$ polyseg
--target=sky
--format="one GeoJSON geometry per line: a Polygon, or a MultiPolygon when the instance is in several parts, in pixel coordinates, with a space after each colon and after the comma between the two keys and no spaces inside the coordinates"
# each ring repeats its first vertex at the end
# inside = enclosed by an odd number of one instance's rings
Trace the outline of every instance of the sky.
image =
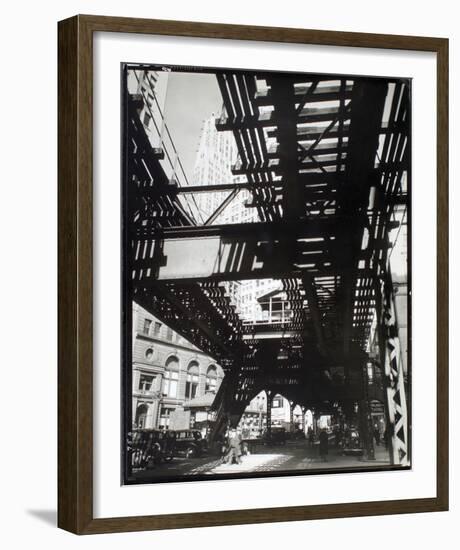
{"type": "Polygon", "coordinates": [[[168,81],[164,111],[166,121],[190,184],[198,146],[202,122],[213,113],[220,114],[222,103],[222,99],[215,74],[170,72],[168,81]]]}

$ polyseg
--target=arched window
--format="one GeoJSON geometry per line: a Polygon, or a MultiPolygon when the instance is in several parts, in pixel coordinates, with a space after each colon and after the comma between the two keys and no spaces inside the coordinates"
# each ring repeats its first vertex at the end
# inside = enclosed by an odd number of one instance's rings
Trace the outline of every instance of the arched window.
{"type": "Polygon", "coordinates": [[[284,404],[284,399],[280,394],[276,394],[272,401],[272,408],[282,408],[284,404]]]}
{"type": "Polygon", "coordinates": [[[177,358],[173,356],[167,359],[165,366],[165,370],[163,380],[163,385],[162,392],[163,396],[168,397],[177,398],[177,390],[179,375],[179,362],[177,358]]]}
{"type": "Polygon", "coordinates": [[[148,411],[148,406],[144,404],[140,404],[137,408],[136,413],[136,417],[135,421],[137,428],[144,428],[146,424],[147,413],[148,411]]]}
{"type": "Polygon", "coordinates": [[[186,399],[193,399],[196,395],[198,387],[199,379],[199,366],[196,361],[192,361],[189,365],[187,370],[186,389],[185,395],[186,399]]]}
{"type": "Polygon", "coordinates": [[[215,393],[217,389],[217,368],[213,365],[212,365],[207,369],[206,378],[206,386],[205,391],[215,393]]]}

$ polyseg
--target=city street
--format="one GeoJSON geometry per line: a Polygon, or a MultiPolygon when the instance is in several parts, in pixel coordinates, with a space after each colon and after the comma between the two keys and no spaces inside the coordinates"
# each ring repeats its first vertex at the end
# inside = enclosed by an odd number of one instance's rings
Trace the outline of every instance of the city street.
{"type": "Polygon", "coordinates": [[[171,477],[216,474],[234,474],[252,472],[276,472],[295,471],[299,473],[303,470],[328,469],[372,468],[390,465],[388,451],[382,446],[375,446],[375,461],[363,461],[360,457],[344,456],[340,449],[330,448],[326,463],[320,459],[318,445],[310,446],[307,441],[288,442],[285,446],[269,446],[263,445],[257,446],[252,454],[242,457],[242,464],[222,464],[221,459],[212,456],[190,459],[175,457],[172,462],[158,465],[149,470],[139,470],[133,472],[133,478],[139,481],[154,480],[171,477]]]}

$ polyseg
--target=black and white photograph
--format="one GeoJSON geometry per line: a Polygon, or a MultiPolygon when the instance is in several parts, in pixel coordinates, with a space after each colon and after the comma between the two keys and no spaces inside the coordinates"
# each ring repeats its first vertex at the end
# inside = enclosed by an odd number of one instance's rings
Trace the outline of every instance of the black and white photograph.
{"type": "Polygon", "coordinates": [[[457,540],[460,523],[460,399],[455,398],[460,382],[460,345],[460,238],[460,78],[460,26],[455,2],[387,1],[382,7],[366,0],[329,0],[325,7],[291,0],[280,2],[151,1],[87,0],[41,3],[23,0],[5,4],[2,37],[6,83],[2,88],[2,257],[3,429],[2,537],[4,549],[38,546],[47,550],[126,550],[127,544],[170,550],[234,550],[235,546],[275,548],[291,543],[336,550],[436,549],[445,540],[457,540]],[[12,58],[23,71],[8,71],[12,58]]]}
{"type": "Polygon", "coordinates": [[[121,66],[122,154],[122,337],[123,425],[121,446],[123,484],[172,482],[411,469],[411,79],[363,75],[319,74],[236,69],[125,63],[121,66]]]}

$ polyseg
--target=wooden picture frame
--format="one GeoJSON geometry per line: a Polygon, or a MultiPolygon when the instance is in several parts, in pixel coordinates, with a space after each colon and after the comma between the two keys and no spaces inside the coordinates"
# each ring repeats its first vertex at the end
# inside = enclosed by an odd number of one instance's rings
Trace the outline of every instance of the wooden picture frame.
{"type": "Polygon", "coordinates": [[[435,38],[217,24],[80,15],[59,22],[59,74],[58,107],[59,157],[58,170],[59,192],[59,338],[58,395],[59,408],[58,475],[58,526],[77,534],[84,534],[273,522],[345,517],[439,511],[448,510],[448,39],[435,38]],[[93,101],[93,36],[95,32],[155,34],[182,37],[213,38],[365,48],[371,48],[434,52],[437,57],[437,421],[437,497],[398,500],[188,513],[156,516],[136,516],[93,519],[93,250],[93,101]]]}

